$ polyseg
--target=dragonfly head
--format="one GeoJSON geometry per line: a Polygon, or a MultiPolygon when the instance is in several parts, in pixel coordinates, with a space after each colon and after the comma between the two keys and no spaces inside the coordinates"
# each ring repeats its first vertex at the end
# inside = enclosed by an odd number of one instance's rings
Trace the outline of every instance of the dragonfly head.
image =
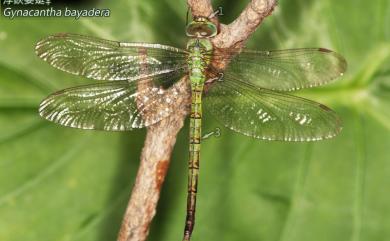
{"type": "Polygon", "coordinates": [[[204,17],[195,17],[193,21],[189,23],[186,27],[186,34],[188,37],[197,38],[211,38],[217,35],[217,28],[215,24],[213,23],[208,19],[204,17]]]}

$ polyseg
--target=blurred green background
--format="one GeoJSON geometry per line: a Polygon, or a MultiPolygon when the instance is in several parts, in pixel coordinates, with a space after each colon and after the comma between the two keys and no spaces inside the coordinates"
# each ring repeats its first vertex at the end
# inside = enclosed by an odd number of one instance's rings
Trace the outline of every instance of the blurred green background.
{"type": "MultiPolygon", "coordinates": [[[[197,220],[193,240],[256,241],[390,241],[390,58],[390,0],[357,1],[353,0],[280,0],[277,10],[261,26],[248,43],[252,49],[277,49],[307,47],[326,47],[337,51],[345,56],[349,64],[348,73],[332,85],[296,93],[329,105],[341,115],[345,127],[336,139],[313,143],[291,143],[259,141],[233,133],[222,127],[222,137],[208,139],[203,144],[197,220]]],[[[186,6],[185,0],[106,1],[102,7],[111,8],[111,18],[85,18],[80,20],[53,18],[24,18],[12,20],[0,17],[0,241],[104,241],[115,240],[133,183],[146,130],[121,133],[86,131],[66,128],[41,120],[37,113],[37,106],[44,97],[56,90],[92,81],[73,76],[52,68],[34,55],[34,44],[41,38],[57,32],[70,32],[124,41],[156,42],[184,48],[186,39],[184,33],[186,6]]],[[[180,132],[149,239],[155,241],[181,240],[185,216],[187,175],[188,123],[180,132]]],[[[214,7],[222,6],[225,14],[220,20],[226,23],[233,20],[242,10],[248,1],[231,1],[213,1],[214,7]]],[[[214,120],[206,116],[204,132],[219,126],[214,120]]]]}

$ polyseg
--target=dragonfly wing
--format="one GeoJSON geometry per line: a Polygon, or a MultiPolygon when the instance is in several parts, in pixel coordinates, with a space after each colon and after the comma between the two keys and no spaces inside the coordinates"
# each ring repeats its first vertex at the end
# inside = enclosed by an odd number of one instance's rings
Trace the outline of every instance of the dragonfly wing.
{"type": "Polygon", "coordinates": [[[115,131],[122,131],[149,126],[156,123],[169,115],[174,111],[178,111],[178,97],[183,94],[183,89],[178,87],[179,81],[168,88],[165,88],[156,81],[143,80],[142,84],[134,82],[123,81],[105,82],[97,84],[80,86],[63,90],[48,96],[40,105],[39,112],[41,116],[51,121],[62,125],[76,128],[115,131]]]}
{"type": "Polygon", "coordinates": [[[309,48],[307,49],[293,49],[287,50],[265,51],[243,50],[237,54],[230,55],[232,52],[219,55],[218,54],[214,57],[218,62],[218,59],[222,60],[228,56],[232,56],[227,59],[231,62],[224,71],[225,75],[231,75],[236,76],[243,80],[248,81],[260,87],[280,91],[290,91],[322,85],[330,82],[341,75],[346,71],[347,65],[346,60],[338,53],[322,48],[309,48]]]}
{"type": "Polygon", "coordinates": [[[213,114],[217,120],[227,127],[237,132],[256,138],[270,140],[297,141],[311,141],[324,139],[333,137],[339,133],[341,129],[341,121],[334,111],[323,105],[309,100],[261,88],[256,87],[246,82],[225,77],[223,81],[213,83],[209,88],[203,101],[205,110],[213,114]]]}
{"type": "Polygon", "coordinates": [[[47,37],[36,44],[36,54],[45,61],[56,68],[77,75],[99,80],[135,80],[150,76],[173,72],[187,67],[186,60],[187,53],[183,50],[165,45],[141,43],[124,43],[85,36],[72,34],[58,34],[47,37]]]}

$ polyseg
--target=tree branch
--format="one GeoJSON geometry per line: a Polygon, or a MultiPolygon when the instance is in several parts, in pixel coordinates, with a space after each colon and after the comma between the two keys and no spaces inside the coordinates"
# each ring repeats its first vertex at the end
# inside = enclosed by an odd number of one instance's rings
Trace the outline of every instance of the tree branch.
{"type": "Polygon", "coordinates": [[[262,22],[264,18],[270,15],[273,11],[277,3],[277,0],[252,0],[243,11],[238,18],[228,25],[221,24],[220,28],[221,30],[219,34],[212,40],[213,43],[216,48],[233,48],[231,47],[239,48],[243,47],[244,43],[262,22]]]}
{"type": "Polygon", "coordinates": [[[213,13],[213,8],[210,0],[188,0],[187,3],[193,16],[206,16],[206,17],[213,13]]]}
{"type": "Polygon", "coordinates": [[[150,224],[155,214],[158,201],[163,183],[169,166],[171,154],[175,143],[177,134],[182,127],[186,116],[189,102],[190,93],[188,87],[188,81],[185,77],[175,85],[176,88],[182,97],[173,103],[176,112],[163,120],[148,128],[143,150],[141,156],[140,165],[132,192],[119,234],[118,241],[143,241],[147,238],[150,224]]]}
{"type": "MultiPolygon", "coordinates": [[[[171,154],[175,143],[177,134],[182,127],[189,108],[190,98],[188,79],[185,78],[177,84],[182,94],[175,104],[178,111],[156,124],[148,128],[143,150],[141,156],[140,165],[132,192],[119,234],[118,241],[142,241],[146,240],[149,230],[150,224],[156,212],[157,204],[170,161],[171,154]]],[[[242,47],[244,43],[262,21],[266,17],[271,14],[276,4],[276,0],[252,0],[241,14],[235,21],[228,25],[219,24],[220,32],[212,41],[216,49],[235,47],[242,47]]],[[[213,13],[213,9],[210,0],[186,0],[193,16],[208,16],[213,13]]],[[[213,19],[214,22],[218,24],[218,19],[213,19]]]]}

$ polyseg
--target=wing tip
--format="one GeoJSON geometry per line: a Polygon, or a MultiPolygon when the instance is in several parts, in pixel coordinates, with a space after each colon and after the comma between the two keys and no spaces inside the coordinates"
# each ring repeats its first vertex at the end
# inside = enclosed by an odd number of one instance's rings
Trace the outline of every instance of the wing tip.
{"type": "Polygon", "coordinates": [[[321,52],[330,53],[335,52],[331,50],[326,48],[319,48],[317,49],[321,52]]]}
{"type": "Polygon", "coordinates": [[[44,54],[44,51],[41,52],[41,51],[43,47],[44,46],[50,42],[48,41],[59,38],[64,38],[69,36],[72,34],[62,32],[60,33],[56,33],[51,35],[45,36],[47,37],[42,38],[36,43],[35,48],[35,52],[37,56],[42,58],[42,54],[44,54]]]}
{"type": "Polygon", "coordinates": [[[335,54],[339,61],[338,63],[340,64],[338,64],[339,72],[340,77],[344,76],[344,75],[348,68],[348,64],[346,58],[345,60],[344,56],[336,52],[333,52],[334,56],[335,54]]]}
{"type": "Polygon", "coordinates": [[[45,44],[45,43],[47,40],[47,38],[44,38],[40,40],[36,43],[34,50],[35,50],[35,54],[39,57],[41,58],[42,51],[41,53],[42,48],[45,44]]]}
{"type": "Polygon", "coordinates": [[[41,101],[38,108],[38,112],[41,118],[45,119],[49,121],[55,122],[51,116],[53,115],[48,114],[46,110],[48,109],[46,109],[50,104],[52,102],[50,98],[53,95],[50,95],[41,101]]]}
{"type": "Polygon", "coordinates": [[[318,48],[318,51],[329,54],[331,54],[338,59],[337,64],[339,75],[341,77],[344,75],[348,68],[348,64],[346,60],[343,55],[339,54],[339,53],[329,49],[325,48],[318,48]]]}

